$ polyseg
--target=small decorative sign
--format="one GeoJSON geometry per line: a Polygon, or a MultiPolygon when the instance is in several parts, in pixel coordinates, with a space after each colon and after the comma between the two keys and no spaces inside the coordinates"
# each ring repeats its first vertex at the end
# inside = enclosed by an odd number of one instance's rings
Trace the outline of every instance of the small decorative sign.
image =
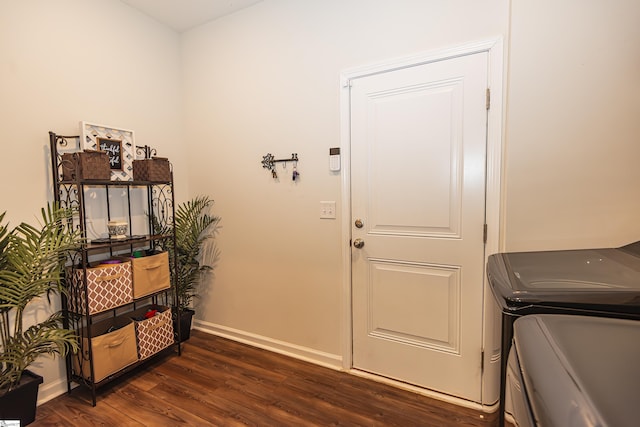
{"type": "Polygon", "coordinates": [[[134,132],[130,130],[120,129],[102,125],[85,122],[81,122],[81,131],[82,137],[81,144],[81,148],[89,150],[103,151],[107,153],[109,157],[111,173],[111,180],[116,181],[129,181],[133,180],[134,141],[134,132]]]}
{"type": "Polygon", "coordinates": [[[105,138],[97,138],[97,143],[99,151],[106,152],[108,156],[111,170],[117,170],[121,171],[123,167],[122,141],[118,140],[114,140],[105,138]]]}

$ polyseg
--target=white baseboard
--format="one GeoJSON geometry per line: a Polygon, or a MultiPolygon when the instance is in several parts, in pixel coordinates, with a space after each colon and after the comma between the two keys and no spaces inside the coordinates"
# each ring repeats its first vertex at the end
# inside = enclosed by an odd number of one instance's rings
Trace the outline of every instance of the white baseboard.
{"type": "MultiPolygon", "coordinates": [[[[68,391],[66,377],[64,377],[50,383],[43,384],[39,386],[38,392],[38,396],[37,405],[41,405],[67,392],[68,391]]],[[[72,387],[76,386],[74,383],[72,387]]]]}
{"type": "Polygon", "coordinates": [[[193,329],[239,342],[312,363],[336,370],[342,370],[342,358],[340,355],[332,354],[278,340],[271,338],[199,320],[193,319],[193,329]]]}

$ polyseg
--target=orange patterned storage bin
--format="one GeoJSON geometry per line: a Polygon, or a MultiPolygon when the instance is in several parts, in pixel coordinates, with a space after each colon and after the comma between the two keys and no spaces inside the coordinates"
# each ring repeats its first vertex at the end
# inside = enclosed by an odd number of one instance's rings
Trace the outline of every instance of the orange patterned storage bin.
{"type": "Polygon", "coordinates": [[[85,301],[85,290],[83,283],[84,271],[81,269],[75,269],[73,275],[72,287],[68,301],[68,306],[70,311],[82,314],[95,314],[133,302],[132,268],[130,262],[126,261],[118,264],[106,264],[91,268],[87,268],[87,274],[86,287],[88,295],[89,312],[86,312],[85,301]]]}
{"type": "Polygon", "coordinates": [[[133,312],[132,316],[134,320],[136,333],[138,354],[140,360],[145,359],[155,354],[168,347],[174,343],[174,334],[171,310],[167,306],[149,305],[133,312]],[[155,316],[142,320],[137,320],[145,315],[150,310],[158,310],[155,316]]]}

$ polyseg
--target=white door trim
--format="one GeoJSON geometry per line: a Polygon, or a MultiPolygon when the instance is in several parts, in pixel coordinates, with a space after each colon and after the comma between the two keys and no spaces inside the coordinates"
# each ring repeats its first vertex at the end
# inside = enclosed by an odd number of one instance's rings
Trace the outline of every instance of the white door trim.
{"type": "MultiPolygon", "coordinates": [[[[504,60],[503,41],[501,37],[489,39],[443,49],[425,52],[410,56],[345,70],[340,75],[341,154],[342,158],[341,187],[342,197],[342,228],[341,232],[343,268],[342,275],[342,299],[341,320],[343,368],[348,371],[352,369],[352,332],[351,257],[351,249],[349,245],[351,234],[350,128],[350,95],[349,88],[351,80],[375,74],[481,52],[489,52],[489,87],[491,91],[491,106],[488,112],[487,141],[486,200],[486,221],[488,228],[485,258],[498,251],[500,244],[501,204],[501,183],[503,140],[503,74],[504,60]]],[[[483,346],[485,350],[482,402],[486,405],[494,403],[497,398],[492,391],[497,388],[492,385],[485,386],[485,378],[498,378],[498,374],[491,374],[499,365],[492,356],[495,348],[499,348],[499,343],[488,342],[494,334],[488,333],[485,320],[483,324],[483,346]]],[[[486,299],[491,297],[491,293],[485,280],[483,293],[486,307],[486,299]]],[[[485,319],[488,313],[484,312],[485,319]]]]}

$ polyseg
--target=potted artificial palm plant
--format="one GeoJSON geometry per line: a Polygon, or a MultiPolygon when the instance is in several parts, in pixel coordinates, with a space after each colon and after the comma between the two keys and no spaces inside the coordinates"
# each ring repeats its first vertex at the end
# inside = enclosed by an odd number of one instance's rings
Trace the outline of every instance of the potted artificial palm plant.
{"type": "MultiPolygon", "coordinates": [[[[198,296],[197,291],[205,273],[212,271],[219,256],[219,251],[215,244],[214,239],[219,227],[220,217],[210,214],[209,210],[214,201],[207,196],[199,196],[178,205],[175,214],[175,227],[176,249],[175,254],[177,265],[171,268],[171,272],[175,279],[177,295],[178,307],[173,308],[175,314],[180,313],[180,319],[176,319],[175,328],[180,327],[181,342],[189,338],[192,318],[195,313],[192,307],[193,299],[198,296]]],[[[170,232],[169,226],[160,227],[154,219],[155,228],[163,233],[170,232]]],[[[172,245],[166,245],[170,259],[173,259],[174,253],[172,245]]]]}
{"type": "Polygon", "coordinates": [[[50,303],[52,295],[63,292],[62,274],[69,250],[78,246],[80,233],[70,227],[71,210],[50,206],[42,209],[42,223],[40,228],[23,223],[11,230],[4,223],[4,212],[0,216],[0,420],[21,419],[21,425],[27,425],[35,419],[38,386],[44,379],[26,369],[40,356],[44,354],[65,356],[69,351],[78,351],[77,337],[73,332],[62,327],[62,312],[56,312],[43,321],[29,326],[25,325],[25,313],[31,303],[45,296],[50,303]]]}

